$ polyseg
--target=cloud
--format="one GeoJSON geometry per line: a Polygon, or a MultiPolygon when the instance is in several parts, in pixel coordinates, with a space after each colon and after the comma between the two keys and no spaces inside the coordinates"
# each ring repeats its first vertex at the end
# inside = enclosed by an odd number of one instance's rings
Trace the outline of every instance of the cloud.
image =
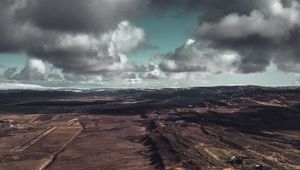
{"type": "Polygon", "coordinates": [[[18,9],[16,14],[23,20],[30,22],[40,28],[44,30],[48,30],[72,32],[86,33],[90,32],[95,33],[104,32],[111,29],[116,27],[121,21],[125,20],[129,20],[136,17],[136,11],[142,7],[146,3],[139,0],[85,0],[86,1],[78,0],[50,0],[52,1],[44,0],[25,0],[23,7],[18,9]]]}
{"type": "Polygon", "coordinates": [[[293,85],[295,85],[299,86],[300,82],[300,74],[299,73],[296,73],[292,74],[295,80],[294,79],[293,85]]]}
{"type": "Polygon", "coordinates": [[[145,34],[143,30],[132,25],[129,21],[137,16],[137,11],[143,7],[146,3],[139,0],[89,0],[85,1],[77,0],[52,0],[54,1],[42,0],[38,1],[34,0],[4,0],[0,2],[0,52],[23,52],[30,56],[41,59],[50,63],[66,72],[70,72],[83,74],[88,73],[96,73],[108,71],[120,71],[126,69],[131,69],[127,62],[127,54],[132,52],[146,45],[145,38],[145,34]]]}
{"type": "Polygon", "coordinates": [[[46,67],[42,60],[34,59],[28,59],[24,68],[23,68],[19,74],[15,75],[17,80],[43,80],[45,77],[46,71],[46,67]]]}
{"type": "Polygon", "coordinates": [[[166,76],[165,73],[161,70],[157,64],[150,63],[146,68],[147,69],[143,72],[139,74],[141,74],[140,77],[144,79],[153,80],[163,79],[167,77],[166,76]]]}
{"type": "Polygon", "coordinates": [[[131,67],[127,63],[127,54],[137,49],[145,40],[145,34],[143,30],[133,26],[127,21],[123,21],[118,24],[116,29],[104,33],[98,36],[83,34],[65,34],[60,36],[55,43],[47,45],[45,49],[39,47],[37,51],[31,51],[30,54],[34,56],[40,56],[42,59],[51,63],[58,68],[62,68],[64,72],[83,73],[96,73],[108,71],[117,71],[131,69],[131,67]]]}
{"type": "Polygon", "coordinates": [[[256,0],[245,3],[238,3],[231,8],[231,5],[224,4],[224,9],[219,12],[224,15],[212,17],[213,16],[207,17],[214,12],[207,9],[207,10],[196,32],[196,39],[200,41],[205,41],[209,43],[209,47],[214,49],[231,50],[239,54],[241,58],[241,63],[239,64],[238,71],[244,73],[248,73],[265,71],[267,66],[272,62],[276,64],[279,69],[289,72],[300,72],[300,52],[298,48],[300,44],[299,38],[300,28],[300,6],[299,1],[293,0],[287,0],[283,1],[279,0],[254,1],[256,0]],[[239,5],[239,9],[234,8],[239,5]]]}
{"type": "Polygon", "coordinates": [[[24,67],[18,74],[17,69],[18,68],[9,68],[4,71],[3,75],[5,79],[12,80],[44,80],[47,73],[46,69],[46,65],[40,60],[31,58],[32,59],[28,59],[24,67]]]}
{"type": "Polygon", "coordinates": [[[5,79],[9,79],[10,81],[10,79],[14,79],[15,73],[16,75],[17,68],[8,68],[3,72],[3,76],[5,79]]]}
{"type": "Polygon", "coordinates": [[[14,83],[0,83],[0,90],[5,90],[20,89],[24,89],[37,90],[41,90],[46,89],[45,87],[38,85],[30,84],[14,83]]]}
{"type": "Polygon", "coordinates": [[[148,6],[151,10],[153,12],[161,12],[158,14],[161,14],[167,11],[168,10],[178,10],[176,11],[183,10],[184,12],[188,12],[192,10],[198,10],[198,8],[203,4],[198,0],[161,0],[149,0],[148,2],[148,6]]]}
{"type": "Polygon", "coordinates": [[[236,13],[238,13],[242,15],[245,15],[249,13],[254,9],[255,9],[260,6],[260,4],[261,0],[253,0],[249,1],[245,0],[228,0],[224,1],[214,0],[200,0],[196,2],[198,3],[196,4],[200,4],[201,8],[203,11],[200,17],[199,18],[199,23],[201,24],[204,22],[216,22],[223,18],[225,16],[229,14],[236,13]]]}
{"type": "Polygon", "coordinates": [[[288,72],[300,72],[300,52],[299,48],[300,44],[300,2],[296,0],[254,0],[250,1],[238,0],[220,1],[216,0],[204,1],[198,1],[204,11],[199,18],[199,25],[193,36],[194,40],[190,40],[185,44],[178,48],[173,52],[164,55],[163,59],[159,65],[163,71],[176,73],[185,72],[200,72],[218,74],[224,72],[252,73],[265,71],[268,66],[273,63],[281,70],[288,72]]]}
{"type": "Polygon", "coordinates": [[[215,0],[142,0],[49,0],[1,0],[0,5],[0,52],[17,53],[24,53],[32,57],[20,72],[15,68],[6,69],[4,75],[7,79],[30,80],[40,80],[47,79],[65,81],[89,81],[94,78],[98,83],[104,80],[123,79],[134,79],[133,82],[140,82],[140,79],[151,80],[169,78],[173,79],[202,77],[206,79],[210,74],[231,73],[249,73],[265,71],[272,62],[281,70],[288,72],[300,72],[300,52],[299,48],[300,42],[300,2],[296,0],[229,0],[225,1],[215,0]],[[144,9],[163,15],[165,10],[195,11],[199,10],[199,24],[190,40],[170,53],[159,55],[156,59],[162,60],[156,65],[143,66],[128,63],[128,55],[140,49],[157,48],[146,42],[147,37],[143,29],[134,25],[134,19],[140,15],[144,9]],[[45,61],[62,71],[62,73],[53,73],[49,70],[41,71],[45,61]],[[131,74],[136,76],[127,78],[126,74],[131,74]]]}
{"type": "Polygon", "coordinates": [[[201,72],[205,73],[206,72],[210,73],[217,74],[224,71],[230,72],[234,72],[237,66],[240,62],[240,56],[236,52],[229,50],[220,50],[209,47],[201,42],[190,39],[186,43],[186,44],[176,49],[174,53],[170,53],[164,57],[159,65],[160,69],[166,72],[172,72],[176,73],[183,72],[201,72]]]}

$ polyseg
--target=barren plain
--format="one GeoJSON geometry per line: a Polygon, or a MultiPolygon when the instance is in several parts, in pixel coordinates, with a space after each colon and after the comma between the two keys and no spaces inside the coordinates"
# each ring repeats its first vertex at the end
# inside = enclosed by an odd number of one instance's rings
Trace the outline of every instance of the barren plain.
{"type": "Polygon", "coordinates": [[[214,87],[210,88],[122,90],[66,91],[30,91],[26,90],[16,91],[0,91],[0,169],[7,170],[53,170],[57,169],[102,170],[126,169],[130,170],[155,169],[193,170],[200,169],[247,169],[251,170],[278,169],[300,169],[300,88],[270,88],[249,86],[241,87],[214,87]]]}

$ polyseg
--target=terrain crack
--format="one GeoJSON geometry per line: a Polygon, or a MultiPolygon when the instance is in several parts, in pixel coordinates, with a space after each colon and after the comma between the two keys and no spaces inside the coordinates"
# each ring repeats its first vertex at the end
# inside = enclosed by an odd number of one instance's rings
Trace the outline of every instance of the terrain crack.
{"type": "Polygon", "coordinates": [[[51,155],[49,160],[38,169],[41,170],[45,170],[51,166],[51,164],[53,164],[57,158],[60,153],[63,152],[68,145],[82,132],[83,128],[82,127],[66,142],[58,151],[51,155]]]}

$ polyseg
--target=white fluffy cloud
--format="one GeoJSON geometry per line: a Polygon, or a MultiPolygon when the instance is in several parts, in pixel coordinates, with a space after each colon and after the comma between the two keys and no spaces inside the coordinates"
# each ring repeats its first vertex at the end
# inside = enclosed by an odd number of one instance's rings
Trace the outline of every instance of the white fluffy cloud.
{"type": "Polygon", "coordinates": [[[42,61],[38,59],[31,58],[29,59],[28,59],[23,69],[18,73],[16,68],[9,68],[5,70],[4,75],[5,78],[11,80],[44,80],[47,73],[46,66],[42,61]]]}
{"type": "MultiPolygon", "coordinates": [[[[257,1],[255,0],[250,2],[249,9],[245,6],[243,6],[248,4],[238,3],[241,9],[246,9],[242,11],[235,10],[230,8],[230,5],[225,5],[224,9],[230,9],[232,10],[225,11],[227,14],[218,17],[217,19],[203,20],[196,31],[196,35],[197,40],[205,41],[209,43],[211,48],[218,49],[225,49],[234,51],[241,56],[241,60],[238,71],[244,73],[248,73],[265,71],[268,66],[273,62],[281,70],[288,72],[300,72],[300,66],[299,68],[300,58],[299,46],[300,44],[300,3],[296,0],[271,0],[257,1]]],[[[208,10],[206,17],[211,13],[208,10]]]]}
{"type": "Polygon", "coordinates": [[[132,25],[127,21],[123,21],[118,24],[116,29],[109,31],[97,36],[93,34],[65,34],[59,37],[56,43],[48,45],[44,48],[47,53],[57,54],[53,57],[49,56],[45,59],[52,63],[59,68],[63,68],[65,71],[85,73],[96,73],[108,71],[119,71],[129,69],[133,69],[127,63],[127,54],[137,49],[139,46],[145,42],[145,34],[143,30],[132,25]],[[53,60],[58,59],[58,56],[61,56],[60,61],[57,62],[53,60]],[[74,52],[74,56],[69,56],[69,55],[73,54],[74,52]],[[68,53],[70,50],[72,53],[68,53]],[[65,56],[66,52],[68,56],[65,56]]]}
{"type": "Polygon", "coordinates": [[[233,72],[237,70],[237,66],[240,62],[240,58],[239,54],[234,51],[228,50],[222,50],[214,49],[209,47],[204,42],[196,41],[191,39],[186,42],[186,44],[179,48],[175,50],[175,52],[164,57],[161,63],[160,62],[160,67],[163,71],[168,72],[203,72],[216,74],[224,71],[229,72],[233,72]]]}

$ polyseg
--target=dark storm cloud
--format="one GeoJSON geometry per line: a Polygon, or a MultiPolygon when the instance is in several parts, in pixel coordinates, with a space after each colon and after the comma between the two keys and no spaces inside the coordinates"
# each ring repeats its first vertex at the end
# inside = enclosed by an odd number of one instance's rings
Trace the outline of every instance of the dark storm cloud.
{"type": "Polygon", "coordinates": [[[124,20],[129,20],[136,16],[136,10],[140,8],[144,4],[142,1],[132,0],[83,0],[85,1],[79,0],[27,0],[27,4],[26,8],[21,8],[17,13],[22,19],[27,20],[40,28],[47,30],[67,31],[74,32],[93,32],[97,33],[99,32],[108,30],[117,26],[118,23],[124,20]]]}
{"type": "Polygon", "coordinates": [[[148,6],[152,11],[156,12],[158,11],[162,13],[168,10],[183,10],[187,12],[190,10],[195,10],[199,9],[199,8],[202,4],[201,0],[149,0],[148,5],[148,6]]]}
{"type": "Polygon", "coordinates": [[[173,55],[166,60],[163,60],[161,65],[167,63],[174,68],[184,71],[190,71],[182,68],[190,65],[202,67],[206,67],[210,70],[216,70],[208,67],[208,63],[215,63],[225,59],[231,63],[227,67],[232,67],[236,72],[245,73],[261,72],[266,70],[270,63],[274,63],[279,69],[288,72],[300,72],[300,52],[299,48],[300,44],[300,4],[298,0],[230,0],[225,1],[213,0],[205,1],[198,1],[203,11],[199,18],[199,25],[194,34],[195,42],[187,46],[183,46],[176,50],[173,55]],[[230,55],[222,55],[226,53],[230,53],[230,55]],[[190,52],[192,47],[194,52],[190,52]],[[209,55],[212,57],[204,57],[209,55]],[[211,61],[206,59],[211,58],[211,61]]]}
{"type": "Polygon", "coordinates": [[[204,11],[199,18],[200,19],[200,23],[207,22],[217,21],[227,15],[233,13],[246,14],[250,13],[253,9],[257,8],[259,4],[257,3],[262,0],[227,0],[223,1],[217,0],[201,0],[196,2],[201,5],[199,5],[203,11],[204,11]]]}
{"type": "Polygon", "coordinates": [[[2,0],[4,1],[0,1],[0,44],[0,52],[7,52],[12,51],[19,50],[21,46],[20,44],[21,43],[16,40],[16,35],[15,37],[14,32],[11,32],[11,27],[13,27],[13,15],[11,12],[11,8],[15,3],[15,1],[11,0],[2,0]]]}

